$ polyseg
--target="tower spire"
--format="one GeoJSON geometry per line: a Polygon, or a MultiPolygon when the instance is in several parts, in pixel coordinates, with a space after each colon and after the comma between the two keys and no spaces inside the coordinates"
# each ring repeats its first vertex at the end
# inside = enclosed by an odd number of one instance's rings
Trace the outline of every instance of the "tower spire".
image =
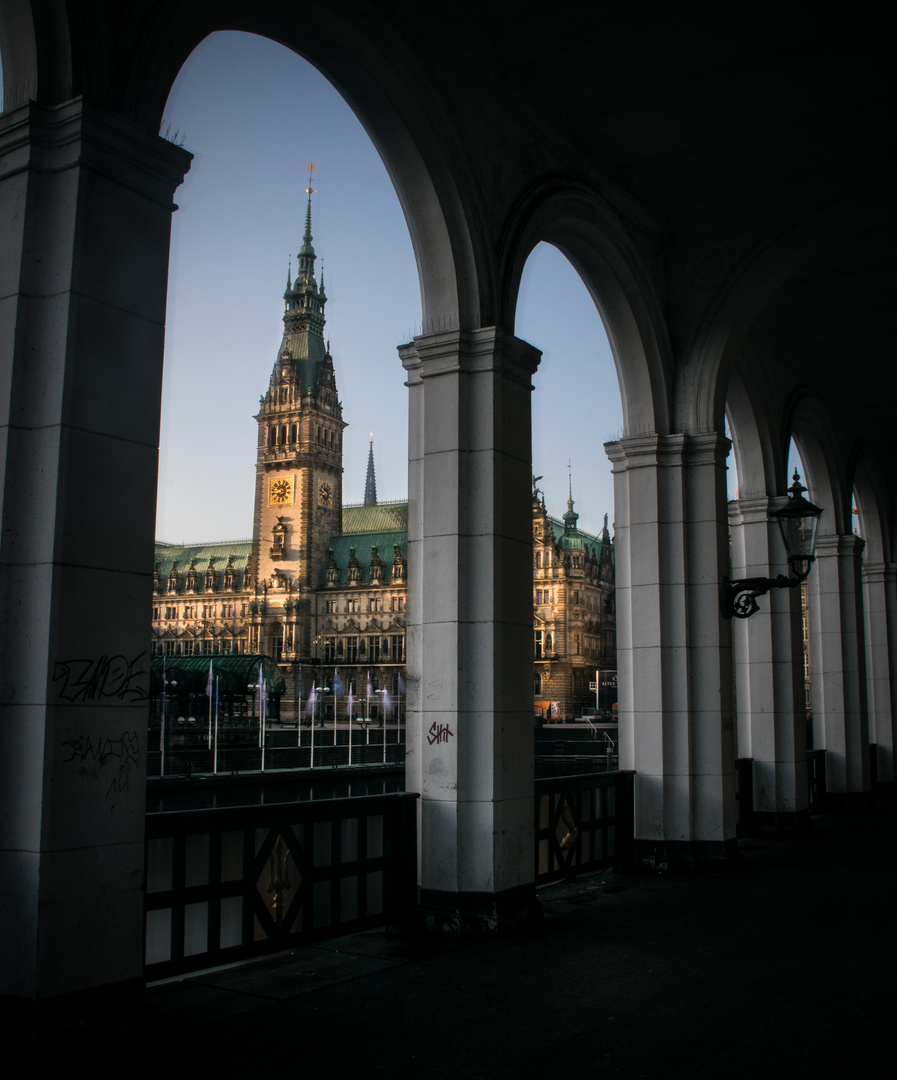
{"type": "Polygon", "coordinates": [[[323,286],[319,289],[315,277],[316,254],[313,245],[311,203],[314,190],[312,186],[314,163],[309,163],[306,192],[307,200],[303,241],[297,257],[296,277],[291,279],[291,263],[288,269],[287,285],[284,294],[284,332],[274,369],[283,368],[284,362],[291,363],[302,394],[316,392],[326,374],[327,351],[324,342],[323,333],[325,324],[324,309],[326,301],[323,286]]]}
{"type": "Polygon", "coordinates": [[[574,510],[574,502],[572,496],[572,469],[568,462],[568,490],[567,511],[563,516],[565,527],[565,531],[571,531],[576,529],[579,515],[574,510]]]}
{"type": "Polygon", "coordinates": [[[310,267],[306,264],[306,279],[314,274],[314,265],[315,253],[312,245],[311,218],[311,197],[313,193],[312,178],[315,167],[313,161],[308,167],[307,205],[306,212],[305,229],[303,237],[303,244],[300,250],[300,264],[302,264],[302,256],[310,256],[310,267]]]}
{"type": "Polygon", "coordinates": [[[365,488],[364,503],[365,506],[372,506],[377,505],[377,500],[373,444],[373,432],[370,436],[369,453],[365,488]]]}

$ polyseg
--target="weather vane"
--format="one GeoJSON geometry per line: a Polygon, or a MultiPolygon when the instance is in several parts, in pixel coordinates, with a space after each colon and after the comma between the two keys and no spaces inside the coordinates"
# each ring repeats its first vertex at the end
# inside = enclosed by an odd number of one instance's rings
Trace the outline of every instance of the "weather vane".
{"type": "Polygon", "coordinates": [[[307,193],[309,196],[313,193],[312,182],[312,177],[315,167],[313,162],[308,164],[308,182],[307,193]]]}

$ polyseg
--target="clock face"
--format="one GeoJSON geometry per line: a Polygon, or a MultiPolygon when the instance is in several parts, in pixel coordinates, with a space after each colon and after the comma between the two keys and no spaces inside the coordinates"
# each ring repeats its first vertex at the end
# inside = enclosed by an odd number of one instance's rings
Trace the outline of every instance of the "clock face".
{"type": "Polygon", "coordinates": [[[269,493],[269,505],[285,505],[292,504],[293,500],[293,486],[291,478],[283,478],[270,480],[269,493]]]}
{"type": "Polygon", "coordinates": [[[321,482],[319,489],[319,505],[326,507],[332,506],[332,488],[330,484],[326,482],[321,482]]]}

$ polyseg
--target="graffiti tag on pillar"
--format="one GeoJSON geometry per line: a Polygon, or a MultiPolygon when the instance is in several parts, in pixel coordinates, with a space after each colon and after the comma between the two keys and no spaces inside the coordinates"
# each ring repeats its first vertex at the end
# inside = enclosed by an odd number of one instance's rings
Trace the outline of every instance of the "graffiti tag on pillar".
{"type": "Polygon", "coordinates": [[[454,733],[450,729],[447,724],[439,724],[434,721],[429,730],[427,738],[430,745],[439,744],[443,742],[447,742],[449,737],[453,737],[454,733]]]}
{"type": "Polygon", "coordinates": [[[148,670],[141,665],[147,653],[143,652],[129,661],[124,655],[102,656],[94,660],[83,658],[59,661],[54,664],[53,682],[57,684],[57,695],[70,702],[96,701],[103,699],[115,699],[132,703],[147,701],[146,689],[148,670]]]}
{"type": "Polygon", "coordinates": [[[105,792],[105,797],[129,792],[132,768],[139,767],[140,750],[137,730],[125,730],[114,736],[91,734],[80,735],[64,741],[62,745],[64,764],[75,763],[81,776],[97,781],[101,779],[100,769],[106,770],[102,778],[104,783],[108,780],[105,792]]]}
{"type": "Polygon", "coordinates": [[[103,765],[110,759],[116,760],[127,766],[139,764],[139,748],[137,731],[122,731],[118,736],[112,737],[102,736],[98,737],[80,736],[63,742],[63,748],[69,755],[63,758],[64,763],[75,761],[80,762],[91,761],[103,765]]]}

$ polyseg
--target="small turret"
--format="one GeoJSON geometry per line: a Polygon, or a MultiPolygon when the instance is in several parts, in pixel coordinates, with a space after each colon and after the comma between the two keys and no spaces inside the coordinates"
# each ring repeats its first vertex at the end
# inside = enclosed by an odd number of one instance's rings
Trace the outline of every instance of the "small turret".
{"type": "Polygon", "coordinates": [[[572,498],[572,473],[568,473],[568,490],[567,511],[563,516],[565,532],[571,532],[576,530],[579,515],[574,511],[574,502],[572,498]]]}

